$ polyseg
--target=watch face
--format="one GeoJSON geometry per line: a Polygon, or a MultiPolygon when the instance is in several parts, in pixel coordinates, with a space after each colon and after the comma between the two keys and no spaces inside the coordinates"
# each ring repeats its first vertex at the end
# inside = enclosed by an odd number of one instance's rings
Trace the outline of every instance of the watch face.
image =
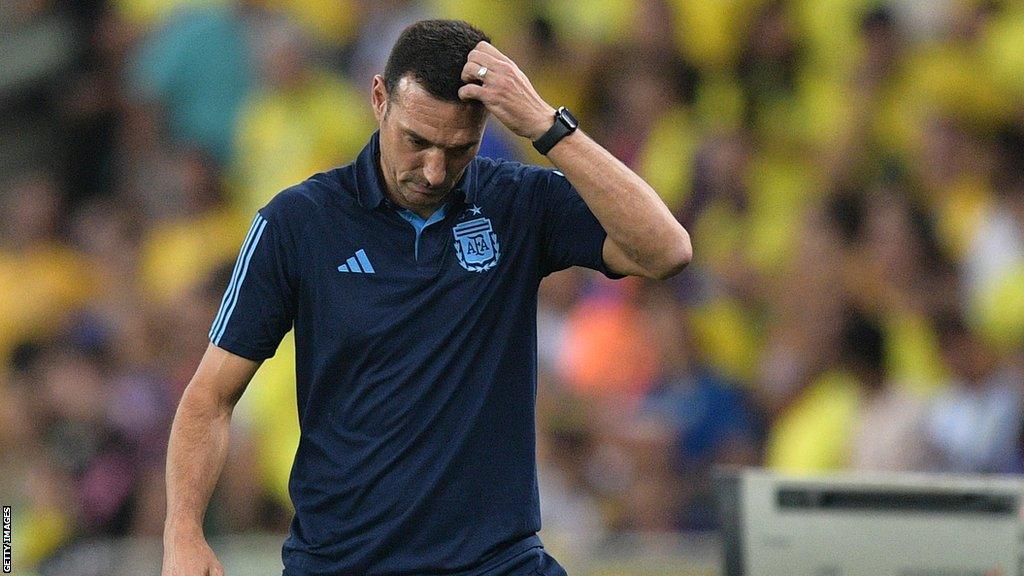
{"type": "Polygon", "coordinates": [[[578,126],[578,121],[567,108],[561,107],[558,111],[559,116],[567,127],[571,130],[575,130],[578,126]]]}

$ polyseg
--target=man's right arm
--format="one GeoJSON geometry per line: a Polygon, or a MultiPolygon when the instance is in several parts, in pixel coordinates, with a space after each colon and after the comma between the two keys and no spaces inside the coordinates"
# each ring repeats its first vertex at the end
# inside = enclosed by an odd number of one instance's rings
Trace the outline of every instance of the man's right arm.
{"type": "Polygon", "coordinates": [[[230,418],[235,405],[261,363],[235,355],[210,343],[193,378],[184,391],[173,422],[169,441],[166,472],[167,492],[167,510],[164,531],[164,552],[162,576],[221,576],[223,569],[205,539],[202,528],[204,514],[224,464],[228,450],[230,418]]]}

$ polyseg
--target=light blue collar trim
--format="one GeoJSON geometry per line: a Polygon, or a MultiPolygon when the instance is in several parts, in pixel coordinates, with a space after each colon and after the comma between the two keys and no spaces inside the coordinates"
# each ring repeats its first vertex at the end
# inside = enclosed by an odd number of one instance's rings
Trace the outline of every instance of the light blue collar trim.
{"type": "Polygon", "coordinates": [[[399,215],[413,226],[416,232],[415,241],[415,257],[418,262],[418,243],[423,230],[427,227],[440,221],[444,218],[449,204],[444,204],[426,219],[424,219],[417,214],[407,209],[401,209],[397,211],[399,215]]]}

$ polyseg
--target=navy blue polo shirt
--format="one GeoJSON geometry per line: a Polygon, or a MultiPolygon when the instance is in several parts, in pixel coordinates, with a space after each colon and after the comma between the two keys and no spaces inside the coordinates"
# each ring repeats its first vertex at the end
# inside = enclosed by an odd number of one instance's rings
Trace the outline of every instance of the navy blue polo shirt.
{"type": "Polygon", "coordinates": [[[354,163],[313,177],[282,192],[258,212],[245,241],[209,337],[216,346],[254,361],[272,356],[286,331],[295,327],[298,415],[301,433],[288,488],[296,511],[283,551],[285,575],[481,574],[539,547],[540,518],[535,460],[536,312],[538,284],[545,275],[577,264],[608,273],[601,257],[606,233],[565,177],[553,170],[477,157],[466,168],[450,204],[425,222],[386,201],[378,168],[379,143],[376,133],[354,163]]]}

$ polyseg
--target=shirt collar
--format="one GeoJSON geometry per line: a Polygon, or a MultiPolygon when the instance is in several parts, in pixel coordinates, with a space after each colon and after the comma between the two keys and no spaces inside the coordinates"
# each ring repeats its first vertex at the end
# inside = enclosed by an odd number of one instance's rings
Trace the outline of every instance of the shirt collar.
{"type": "MultiPolygon", "coordinates": [[[[355,164],[356,169],[357,195],[359,204],[365,209],[376,209],[386,197],[379,168],[379,156],[380,152],[379,131],[375,131],[367,144],[360,153],[355,164]]],[[[475,202],[476,194],[476,185],[477,160],[475,157],[465,169],[461,178],[456,184],[453,199],[458,199],[470,204],[475,202]]]]}

